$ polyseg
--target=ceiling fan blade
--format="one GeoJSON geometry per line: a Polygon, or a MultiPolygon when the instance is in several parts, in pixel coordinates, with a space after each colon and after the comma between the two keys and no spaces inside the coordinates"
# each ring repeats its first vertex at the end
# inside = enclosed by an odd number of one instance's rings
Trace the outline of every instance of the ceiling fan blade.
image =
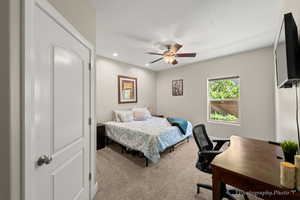
{"type": "Polygon", "coordinates": [[[161,55],[162,56],[164,54],[160,53],[150,52],[146,52],[146,54],[155,55],[161,55]]]}
{"type": "Polygon", "coordinates": [[[181,45],[177,43],[173,45],[172,45],[170,49],[171,52],[176,53],[181,47],[182,49],[182,45],[181,45]]]}
{"type": "Polygon", "coordinates": [[[178,53],[180,54],[176,54],[176,57],[196,57],[196,53],[178,53]]]}
{"type": "Polygon", "coordinates": [[[179,61],[175,60],[171,63],[174,65],[178,64],[178,62],[179,61]]]}
{"type": "Polygon", "coordinates": [[[159,58],[155,60],[150,62],[150,64],[152,64],[159,61],[163,59],[163,57],[162,57],[160,58],[159,58]]]}

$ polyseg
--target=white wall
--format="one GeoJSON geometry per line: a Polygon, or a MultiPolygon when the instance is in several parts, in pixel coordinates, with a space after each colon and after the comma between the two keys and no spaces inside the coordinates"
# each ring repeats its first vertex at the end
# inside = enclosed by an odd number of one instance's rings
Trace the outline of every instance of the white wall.
{"type": "Polygon", "coordinates": [[[152,71],[127,64],[106,58],[102,57],[97,57],[96,64],[96,81],[97,79],[96,87],[96,117],[98,122],[112,120],[112,111],[116,109],[130,109],[137,106],[144,106],[151,107],[155,112],[156,108],[156,73],[152,71]],[[118,75],[122,75],[132,77],[136,77],[138,85],[138,103],[122,104],[118,104],[118,75]]]}
{"type": "MultiPolygon", "coordinates": [[[[275,88],[276,100],[276,139],[279,141],[288,140],[292,140],[297,141],[297,137],[296,122],[295,120],[296,116],[296,110],[295,112],[296,105],[295,88],[285,89],[279,89],[275,88]]],[[[300,0],[281,0],[281,15],[288,12],[292,12],[298,26],[298,33],[300,33],[300,0]]],[[[298,101],[300,104],[299,100],[298,101]]]]}
{"type": "Polygon", "coordinates": [[[20,72],[21,74],[20,60],[20,0],[0,0],[0,22],[1,26],[0,37],[0,58],[1,62],[0,73],[0,111],[1,109],[0,118],[0,156],[1,160],[0,169],[0,200],[16,200],[20,199],[20,187],[21,179],[20,172],[21,168],[20,163],[20,104],[20,72]]]}
{"type": "Polygon", "coordinates": [[[95,47],[96,43],[96,9],[94,4],[92,1],[94,0],[47,0],[73,25],[91,44],[93,44],[95,47]]]}
{"type": "Polygon", "coordinates": [[[274,81],[273,76],[274,72],[272,48],[265,48],[257,50],[235,55],[214,59],[189,65],[184,67],[167,70],[158,73],[157,80],[157,107],[158,113],[168,116],[188,118],[193,124],[202,123],[206,123],[209,135],[224,137],[235,135],[271,140],[275,140],[275,134],[274,87],[274,81]],[[241,86],[241,102],[240,106],[241,112],[241,122],[240,126],[211,123],[207,123],[207,79],[211,78],[231,76],[236,75],[240,76],[241,86]],[[177,79],[184,79],[184,95],[177,97],[171,96],[171,81],[177,79]]]}
{"type": "Polygon", "coordinates": [[[1,29],[6,31],[1,31],[0,44],[1,42],[0,51],[0,55],[2,66],[0,69],[0,89],[1,87],[0,99],[1,103],[0,104],[1,113],[0,118],[1,125],[0,156],[2,160],[0,167],[0,199],[10,199],[9,187],[10,183],[10,175],[9,177],[10,169],[10,154],[9,150],[10,146],[10,126],[9,128],[10,120],[9,122],[10,111],[9,107],[10,105],[9,77],[10,63],[9,58],[10,52],[8,51],[10,43],[9,42],[9,1],[5,0],[1,1],[0,8],[0,19],[1,29]]]}

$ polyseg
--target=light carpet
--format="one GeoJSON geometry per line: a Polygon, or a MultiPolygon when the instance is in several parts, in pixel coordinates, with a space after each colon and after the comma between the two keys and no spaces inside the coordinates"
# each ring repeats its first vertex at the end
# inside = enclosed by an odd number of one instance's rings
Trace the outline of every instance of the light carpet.
{"type": "MultiPolygon", "coordinates": [[[[97,179],[99,188],[96,196],[96,200],[212,200],[212,194],[210,190],[201,189],[200,195],[196,193],[196,183],[200,182],[202,183],[211,184],[211,175],[202,172],[195,168],[195,163],[197,159],[197,146],[192,138],[190,142],[182,144],[176,148],[174,152],[169,152],[167,151],[161,154],[161,159],[158,163],[154,164],[150,162],[149,167],[145,168],[145,159],[125,153],[121,154],[121,146],[114,144],[109,146],[97,152],[97,179]]],[[[237,199],[243,199],[242,197],[237,199]]]]}

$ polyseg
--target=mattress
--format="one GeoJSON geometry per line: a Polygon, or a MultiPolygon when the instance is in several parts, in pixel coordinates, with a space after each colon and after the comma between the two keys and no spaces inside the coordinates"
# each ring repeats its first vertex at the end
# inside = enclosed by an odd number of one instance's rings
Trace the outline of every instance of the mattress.
{"type": "Polygon", "coordinates": [[[183,140],[192,135],[192,124],[188,121],[188,126],[186,134],[182,134],[178,127],[171,126],[168,121],[164,118],[151,117],[150,119],[143,121],[121,122],[117,122],[111,121],[105,123],[106,131],[107,136],[111,139],[119,143],[132,149],[137,150],[141,152],[150,160],[156,164],[160,159],[160,152],[162,152],[167,148],[183,140]]]}

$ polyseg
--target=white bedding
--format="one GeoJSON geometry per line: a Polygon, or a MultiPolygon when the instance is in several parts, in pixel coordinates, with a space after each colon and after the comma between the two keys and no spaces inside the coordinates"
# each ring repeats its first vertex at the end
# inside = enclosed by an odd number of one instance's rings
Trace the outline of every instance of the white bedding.
{"type": "Polygon", "coordinates": [[[105,123],[107,136],[113,140],[121,144],[136,150],[143,152],[145,156],[154,162],[158,162],[160,158],[159,152],[164,151],[167,147],[171,146],[184,139],[192,135],[192,126],[189,121],[187,131],[185,135],[180,132],[179,128],[170,125],[168,121],[164,118],[151,117],[150,119],[144,121],[140,121],[124,122],[125,123],[111,121],[105,123]]]}

